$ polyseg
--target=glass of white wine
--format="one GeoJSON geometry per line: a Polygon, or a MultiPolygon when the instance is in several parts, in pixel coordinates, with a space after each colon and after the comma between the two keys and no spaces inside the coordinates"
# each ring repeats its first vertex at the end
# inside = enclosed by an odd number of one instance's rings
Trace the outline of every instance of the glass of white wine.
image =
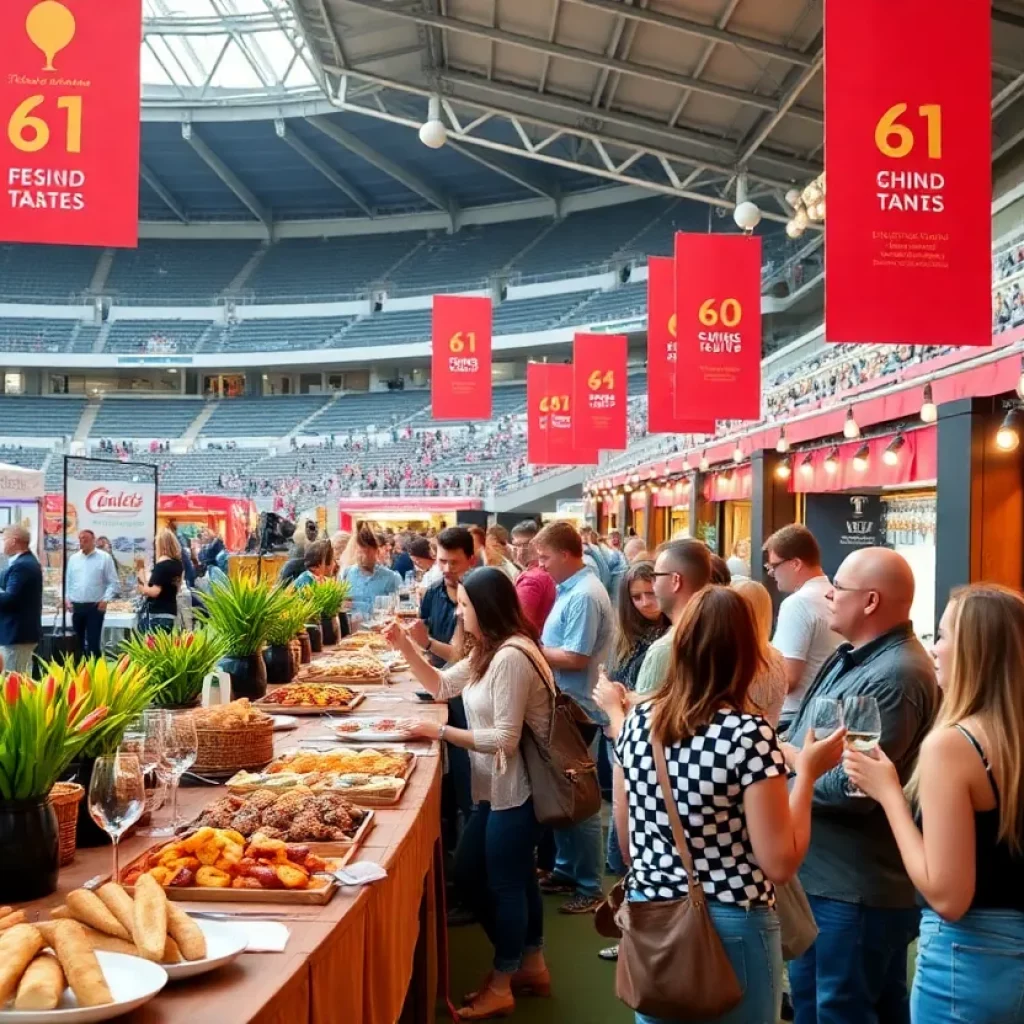
{"type": "Polygon", "coordinates": [[[810,727],[815,740],[822,740],[831,735],[844,724],[842,703],[837,699],[819,697],[814,699],[811,708],[811,718],[810,727]]]}
{"type": "MultiPolygon", "coordinates": [[[[876,698],[868,696],[847,697],[843,703],[843,716],[847,731],[845,743],[848,749],[855,750],[870,755],[879,745],[881,734],[881,726],[880,711],[876,698]]],[[[865,797],[865,793],[851,783],[847,791],[850,796],[865,797]]]]}

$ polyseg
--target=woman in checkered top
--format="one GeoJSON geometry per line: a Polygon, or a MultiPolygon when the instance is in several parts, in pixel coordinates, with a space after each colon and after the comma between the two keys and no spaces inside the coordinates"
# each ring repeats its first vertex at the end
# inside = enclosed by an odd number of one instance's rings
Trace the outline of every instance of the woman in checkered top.
{"type": "MultiPolygon", "coordinates": [[[[745,993],[739,1006],[715,1020],[717,1024],[774,1024],[779,1018],[782,989],[782,953],[772,885],[792,879],[808,847],[813,780],[838,763],[842,752],[842,730],[823,740],[806,742],[797,763],[797,776],[791,793],[787,790],[785,762],[773,729],[763,717],[747,712],[749,686],[762,667],[752,612],[742,597],[725,586],[708,586],[694,596],[676,627],[669,676],[651,698],[636,704],[625,718],[616,691],[596,693],[609,715],[624,773],[628,820],[615,823],[620,832],[628,832],[630,857],[629,898],[635,901],[678,899],[686,895],[686,873],[674,844],[653,760],[652,742],[664,743],[670,779],[698,877],[707,895],[711,915],[745,993]]],[[[670,1024],[638,1013],[637,1024],[670,1024]]]]}

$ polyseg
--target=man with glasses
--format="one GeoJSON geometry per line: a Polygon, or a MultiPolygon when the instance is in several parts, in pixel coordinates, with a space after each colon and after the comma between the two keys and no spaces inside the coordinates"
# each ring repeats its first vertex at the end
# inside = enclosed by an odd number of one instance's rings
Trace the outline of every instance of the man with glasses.
{"type": "Polygon", "coordinates": [[[820,548],[813,534],[803,525],[793,524],[782,528],[770,536],[764,545],[766,571],[774,578],[780,592],[788,595],[781,603],[772,644],[784,658],[787,689],[778,731],[784,734],[796,715],[808,686],[839,643],[839,638],[831,630],[826,596],[832,586],[821,565],[820,548]]]}
{"type": "Polygon", "coordinates": [[[540,635],[543,631],[545,622],[555,603],[556,597],[556,587],[551,575],[540,567],[533,544],[540,528],[534,519],[526,519],[515,525],[511,533],[512,548],[515,560],[522,570],[515,580],[515,586],[524,615],[540,635]]]}

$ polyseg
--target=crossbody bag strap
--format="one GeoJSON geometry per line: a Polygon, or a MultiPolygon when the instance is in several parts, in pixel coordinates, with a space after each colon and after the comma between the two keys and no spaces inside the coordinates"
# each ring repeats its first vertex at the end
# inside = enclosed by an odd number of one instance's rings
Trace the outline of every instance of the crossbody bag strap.
{"type": "Polygon", "coordinates": [[[540,677],[546,689],[553,698],[557,695],[554,687],[534,656],[533,652],[528,645],[516,642],[516,638],[514,637],[506,641],[507,645],[513,647],[527,657],[534,669],[540,677]]]}
{"type": "Polygon", "coordinates": [[[654,740],[652,735],[651,742],[658,781],[665,804],[674,842],[686,872],[688,885],[688,894],[691,902],[700,903],[706,900],[702,885],[697,877],[692,858],[674,796],[668,771],[664,745],[654,740]]]}

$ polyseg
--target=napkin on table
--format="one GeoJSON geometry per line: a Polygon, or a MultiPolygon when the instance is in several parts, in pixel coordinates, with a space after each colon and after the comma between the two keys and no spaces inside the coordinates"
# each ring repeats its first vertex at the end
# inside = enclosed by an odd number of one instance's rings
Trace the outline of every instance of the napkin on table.
{"type": "Polygon", "coordinates": [[[387,871],[377,863],[366,861],[351,863],[335,871],[334,875],[343,885],[355,887],[367,884],[388,878],[387,871]]]}

